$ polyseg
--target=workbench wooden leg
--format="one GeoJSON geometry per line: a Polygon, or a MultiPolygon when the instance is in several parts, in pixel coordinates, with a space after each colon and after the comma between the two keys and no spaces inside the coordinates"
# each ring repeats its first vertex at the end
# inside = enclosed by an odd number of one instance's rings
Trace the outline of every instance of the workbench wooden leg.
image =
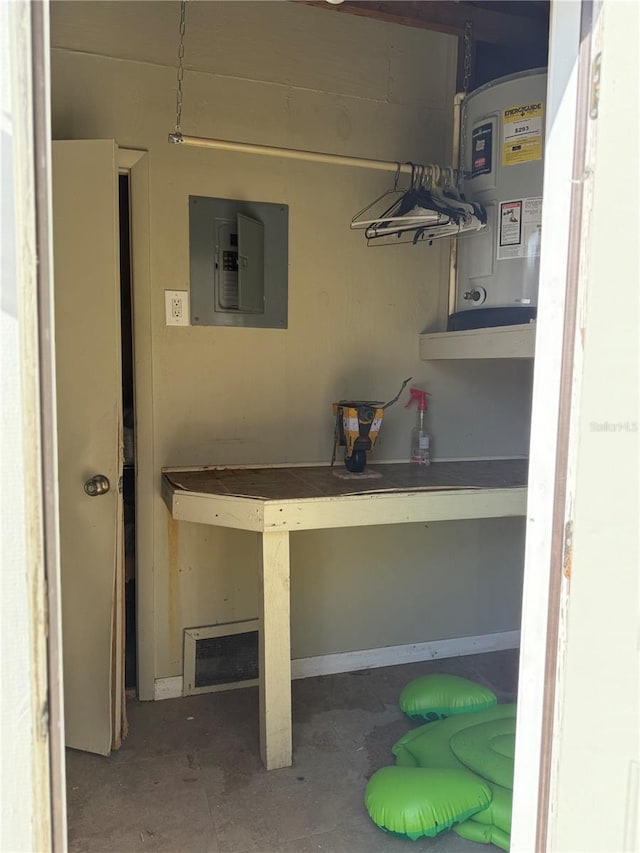
{"type": "Polygon", "coordinates": [[[262,557],[260,570],[259,611],[260,620],[259,635],[259,657],[260,739],[262,759],[267,770],[290,766],[292,762],[291,683],[290,626],[290,585],[289,532],[276,531],[262,533],[262,557]]]}

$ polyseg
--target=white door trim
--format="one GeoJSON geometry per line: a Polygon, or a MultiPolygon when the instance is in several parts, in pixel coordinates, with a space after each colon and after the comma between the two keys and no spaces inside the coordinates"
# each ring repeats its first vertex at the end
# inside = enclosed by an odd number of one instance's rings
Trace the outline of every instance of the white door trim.
{"type": "Polygon", "coordinates": [[[147,156],[148,152],[144,150],[120,148],[119,146],[118,151],[118,166],[121,171],[130,171],[143,157],[147,156]]]}

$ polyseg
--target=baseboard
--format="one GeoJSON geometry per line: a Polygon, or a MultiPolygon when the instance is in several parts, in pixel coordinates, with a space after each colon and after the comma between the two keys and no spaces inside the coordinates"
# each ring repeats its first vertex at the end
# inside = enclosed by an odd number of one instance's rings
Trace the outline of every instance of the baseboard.
{"type": "Polygon", "coordinates": [[[379,648],[320,656],[303,658],[292,660],[292,678],[294,679],[361,670],[401,664],[454,657],[517,648],[520,643],[520,630],[440,640],[414,644],[397,645],[379,648]]]}
{"type": "Polygon", "coordinates": [[[156,679],[154,683],[154,701],[168,699],[172,699],[182,697],[183,693],[183,677],[181,675],[172,677],[156,679]]]}
{"type": "MultiPolygon", "coordinates": [[[[520,630],[465,637],[460,637],[413,644],[397,645],[378,648],[296,659],[291,662],[291,679],[296,679],[376,668],[401,664],[448,658],[518,648],[520,641],[520,630]]],[[[178,698],[183,695],[183,680],[182,675],[155,680],[154,700],[178,698]]]]}

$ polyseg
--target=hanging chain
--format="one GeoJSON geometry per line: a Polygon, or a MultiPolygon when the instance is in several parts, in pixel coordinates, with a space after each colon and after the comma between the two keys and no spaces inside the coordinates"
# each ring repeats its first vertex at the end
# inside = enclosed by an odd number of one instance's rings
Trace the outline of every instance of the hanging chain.
{"type": "Polygon", "coordinates": [[[464,177],[466,138],[466,100],[471,79],[472,65],[472,39],[473,33],[471,21],[466,21],[464,30],[463,43],[464,54],[463,59],[463,91],[464,97],[461,107],[462,112],[460,132],[459,149],[459,156],[458,187],[461,191],[464,177]]]}
{"type": "Polygon", "coordinates": [[[184,41],[186,21],[186,0],[181,0],[180,9],[179,36],[180,34],[178,53],[177,76],[176,113],[176,127],[175,131],[176,135],[181,135],[181,124],[183,101],[183,95],[182,88],[184,72],[184,41]]]}
{"type": "Polygon", "coordinates": [[[463,78],[463,91],[465,95],[467,94],[471,78],[472,64],[472,22],[468,20],[465,24],[464,35],[464,48],[463,69],[464,73],[463,78]]]}

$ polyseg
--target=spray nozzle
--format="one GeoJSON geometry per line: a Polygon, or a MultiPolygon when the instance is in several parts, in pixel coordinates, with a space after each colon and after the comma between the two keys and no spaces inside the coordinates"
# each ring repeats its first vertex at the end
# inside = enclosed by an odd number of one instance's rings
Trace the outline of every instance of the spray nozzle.
{"type": "Polygon", "coordinates": [[[430,396],[430,393],[416,388],[410,388],[410,397],[408,402],[405,406],[406,409],[416,402],[418,406],[418,411],[427,411],[427,396],[430,396]]]}

